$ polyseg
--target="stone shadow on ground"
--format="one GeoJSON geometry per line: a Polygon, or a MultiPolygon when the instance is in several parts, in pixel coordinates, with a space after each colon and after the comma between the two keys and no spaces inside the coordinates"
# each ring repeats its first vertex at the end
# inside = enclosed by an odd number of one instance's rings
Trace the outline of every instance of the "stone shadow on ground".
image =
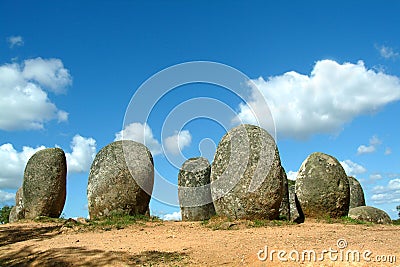
{"type": "Polygon", "coordinates": [[[27,246],[16,252],[12,251],[4,253],[0,256],[0,266],[58,266],[62,267],[77,266],[87,266],[91,267],[120,265],[121,263],[125,266],[172,266],[170,265],[178,266],[187,264],[189,259],[187,253],[174,252],[152,251],[145,251],[138,254],[130,254],[126,252],[107,251],[96,249],[87,249],[83,247],[74,247],[56,248],[43,251],[35,251],[34,246],[27,246]]]}
{"type": "Polygon", "coordinates": [[[23,248],[16,252],[7,253],[0,256],[0,266],[11,266],[58,266],[62,267],[71,266],[98,266],[111,265],[116,259],[120,258],[116,253],[99,250],[88,250],[84,248],[78,247],[55,248],[44,251],[35,251],[33,246],[29,246],[23,248]]]}
{"type": "Polygon", "coordinates": [[[20,225],[22,226],[2,227],[0,229],[0,247],[15,243],[22,242],[28,240],[42,240],[54,237],[54,236],[58,235],[58,231],[62,225],[55,225],[40,227],[29,227],[25,225],[20,225]]]}
{"type": "Polygon", "coordinates": [[[46,239],[50,239],[60,234],[60,230],[63,224],[39,226],[34,227],[27,225],[15,225],[4,227],[0,227],[0,266],[87,266],[91,267],[120,265],[127,266],[177,266],[184,265],[190,262],[188,254],[180,252],[170,252],[151,250],[153,251],[145,251],[136,254],[120,251],[108,251],[96,249],[88,249],[84,247],[73,246],[62,248],[54,248],[43,251],[38,250],[35,245],[25,246],[17,250],[11,248],[10,245],[29,240],[41,241],[46,239]]]}

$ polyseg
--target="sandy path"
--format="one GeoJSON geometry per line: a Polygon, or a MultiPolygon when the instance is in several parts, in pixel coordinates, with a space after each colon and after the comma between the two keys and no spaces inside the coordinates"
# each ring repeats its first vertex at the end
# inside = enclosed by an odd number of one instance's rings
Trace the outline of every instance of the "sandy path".
{"type": "MultiPolygon", "coordinates": [[[[8,224],[0,226],[0,266],[128,266],[289,266],[400,266],[400,226],[330,224],[326,223],[308,222],[298,225],[293,225],[258,227],[243,227],[237,230],[214,230],[199,223],[179,222],[149,222],[145,224],[135,224],[119,230],[115,229],[108,231],[99,229],[95,231],[70,230],[60,231],[60,225],[53,224],[31,223],[8,224]],[[357,250],[363,253],[368,249],[373,253],[369,256],[370,262],[366,262],[361,257],[360,262],[341,260],[331,261],[327,253],[324,254],[325,261],[309,262],[307,258],[305,262],[281,262],[278,258],[277,252],[273,254],[273,260],[260,261],[256,253],[267,245],[269,253],[273,250],[283,250],[288,253],[294,249],[300,252],[299,258],[304,250],[315,250],[320,258],[323,250],[338,250],[339,254],[331,253],[332,257],[340,256],[340,251],[357,250]],[[379,255],[386,256],[391,255],[396,256],[396,263],[377,263],[374,257],[379,255]],[[340,250],[337,245],[337,239],[346,239],[347,247],[340,250]]],[[[287,253],[284,257],[289,258],[287,253]]]]}

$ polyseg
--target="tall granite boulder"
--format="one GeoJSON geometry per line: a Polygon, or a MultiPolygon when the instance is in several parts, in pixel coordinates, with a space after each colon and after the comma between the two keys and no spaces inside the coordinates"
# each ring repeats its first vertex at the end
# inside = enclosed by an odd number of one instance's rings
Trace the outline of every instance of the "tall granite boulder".
{"type": "Polygon", "coordinates": [[[350,208],[348,216],[353,219],[369,222],[380,224],[390,224],[392,223],[391,219],[388,214],[384,211],[374,207],[368,206],[358,206],[360,207],[350,208]]]}
{"type": "Polygon", "coordinates": [[[329,155],[317,152],[312,154],[305,160],[300,168],[296,181],[296,193],[302,209],[306,218],[311,217],[319,218],[320,217],[327,217],[336,218],[348,215],[350,198],[349,183],[347,176],[343,168],[336,158],[329,155]]]}
{"type": "Polygon", "coordinates": [[[215,215],[215,211],[211,196],[210,183],[210,179],[211,167],[209,161],[205,158],[199,157],[197,158],[191,158],[184,162],[179,172],[178,179],[178,195],[182,217],[182,221],[197,221],[209,219],[211,216],[215,215]]]}
{"type": "Polygon", "coordinates": [[[282,191],[283,189],[282,196],[282,201],[279,210],[279,214],[281,218],[285,218],[286,220],[290,220],[290,210],[289,193],[289,189],[287,176],[285,171],[283,167],[281,168],[281,172],[283,184],[282,191]]]}
{"type": "Polygon", "coordinates": [[[299,201],[296,195],[295,190],[295,185],[290,185],[292,186],[289,186],[289,194],[290,214],[290,221],[297,223],[303,223],[305,219],[304,213],[303,212],[299,201]]]}
{"type": "Polygon", "coordinates": [[[154,174],[153,159],[149,150],[142,144],[129,140],[124,140],[111,143],[99,151],[94,160],[91,167],[88,182],[87,193],[89,214],[91,219],[98,218],[107,217],[114,214],[127,214],[131,215],[138,214],[146,214],[148,208],[154,181],[154,174]]]}
{"type": "Polygon", "coordinates": [[[361,185],[357,179],[351,176],[348,176],[350,189],[350,206],[349,204],[350,209],[353,208],[366,205],[365,202],[364,192],[361,185]]]}
{"type": "Polygon", "coordinates": [[[67,167],[65,154],[63,150],[59,148],[48,148],[36,152],[28,161],[24,172],[23,191],[23,203],[25,218],[28,219],[33,219],[39,216],[44,216],[57,218],[61,215],[66,199],[66,183],[67,167]]]}
{"type": "Polygon", "coordinates": [[[21,187],[17,190],[15,198],[15,206],[11,209],[9,217],[9,222],[11,223],[25,218],[24,204],[23,201],[23,188],[21,187]]]}
{"type": "Polygon", "coordinates": [[[218,215],[236,219],[254,219],[258,218],[271,219],[277,219],[279,215],[279,210],[283,194],[283,177],[281,173],[282,170],[279,153],[274,139],[268,132],[259,127],[245,124],[235,127],[225,134],[218,145],[217,149],[211,169],[211,193],[215,208],[218,215]]]}

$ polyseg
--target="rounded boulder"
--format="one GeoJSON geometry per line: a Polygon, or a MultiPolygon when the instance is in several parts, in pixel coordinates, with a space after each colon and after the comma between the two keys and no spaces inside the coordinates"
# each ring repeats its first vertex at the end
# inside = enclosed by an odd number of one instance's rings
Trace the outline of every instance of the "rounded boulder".
{"type": "Polygon", "coordinates": [[[67,167],[65,154],[63,150],[59,148],[48,148],[36,152],[28,161],[24,172],[23,191],[23,197],[24,217],[27,219],[33,219],[39,216],[44,216],[57,218],[61,215],[66,199],[66,183],[67,167]]]}
{"type": "Polygon", "coordinates": [[[298,173],[296,181],[296,195],[306,218],[308,217],[321,218],[326,217],[337,218],[348,215],[350,198],[349,183],[347,176],[343,168],[337,159],[327,154],[316,152],[307,157],[307,158],[302,164],[298,173]]]}
{"type": "Polygon", "coordinates": [[[349,176],[348,179],[349,179],[350,193],[350,202],[349,207],[352,208],[353,208],[366,205],[365,201],[364,192],[360,183],[357,179],[351,176],[349,176]]]}
{"type": "Polygon", "coordinates": [[[98,218],[107,217],[114,214],[126,214],[130,215],[139,214],[145,214],[148,208],[154,181],[154,174],[153,159],[149,150],[142,144],[128,140],[124,140],[111,143],[99,151],[94,160],[91,166],[89,175],[87,191],[89,215],[91,219],[98,218]]]}
{"type": "Polygon", "coordinates": [[[276,219],[279,215],[279,210],[283,195],[283,177],[279,153],[274,139],[268,132],[261,128],[253,125],[244,124],[236,127],[227,132],[222,138],[218,145],[211,169],[211,193],[214,203],[215,210],[218,215],[236,219],[276,219]]]}

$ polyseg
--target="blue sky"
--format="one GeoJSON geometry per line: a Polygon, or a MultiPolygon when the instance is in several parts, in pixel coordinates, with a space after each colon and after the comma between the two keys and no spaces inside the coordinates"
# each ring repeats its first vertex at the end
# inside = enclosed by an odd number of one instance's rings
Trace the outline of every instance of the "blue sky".
{"type": "MultiPolygon", "coordinates": [[[[144,82],[165,68],[189,61],[211,61],[231,66],[248,76],[256,86],[248,87],[247,102],[263,113],[261,100],[253,98],[251,94],[258,90],[265,98],[275,122],[277,142],[283,165],[290,177],[294,177],[304,159],[312,152],[319,151],[335,156],[344,165],[348,175],[355,175],[363,185],[368,205],[379,207],[396,219],[395,206],[400,204],[400,148],[398,118],[400,110],[400,51],[398,1],[287,1],[279,3],[263,1],[48,1],[0,1],[0,206],[13,203],[14,194],[22,181],[23,168],[30,155],[39,148],[59,146],[66,152],[68,161],[67,198],[64,214],[68,217],[87,216],[86,186],[89,168],[95,153],[117,138],[122,129],[127,136],[145,141],[154,154],[156,171],[169,182],[176,184],[178,168],[185,158],[202,155],[212,160],[213,150],[226,130],[234,126],[232,117],[208,119],[204,117],[182,123],[163,124],[176,107],[188,100],[207,98],[218,100],[221,106],[206,109],[216,116],[221,114],[217,107],[227,107],[245,122],[252,122],[245,104],[230,91],[211,84],[188,84],[172,90],[156,103],[147,121],[123,121],[131,99],[144,82]],[[177,150],[178,139],[181,151],[177,150]]],[[[160,217],[180,210],[175,206],[152,200],[150,210],[160,217]]],[[[176,191],[159,188],[157,194],[174,202],[176,191]]],[[[183,117],[190,110],[187,106],[185,111],[175,111],[183,117]]]]}

